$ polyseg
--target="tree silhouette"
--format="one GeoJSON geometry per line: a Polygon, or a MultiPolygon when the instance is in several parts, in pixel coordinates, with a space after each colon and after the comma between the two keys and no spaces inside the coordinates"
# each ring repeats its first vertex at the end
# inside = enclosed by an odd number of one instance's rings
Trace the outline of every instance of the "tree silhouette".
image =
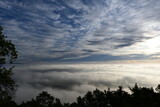
{"type": "Polygon", "coordinates": [[[43,92],[39,94],[36,98],[36,102],[41,105],[45,107],[51,107],[53,105],[54,101],[54,97],[47,93],[48,92],[42,91],[43,92]]]}
{"type": "Polygon", "coordinates": [[[160,93],[160,85],[159,83],[155,90],[159,93],[160,93]]]}
{"type": "Polygon", "coordinates": [[[25,104],[24,102],[19,106],[22,107],[63,107],[60,100],[59,99],[52,96],[45,91],[43,91],[36,97],[35,101],[33,98],[31,101],[27,101],[25,104]]]}
{"type": "Polygon", "coordinates": [[[12,64],[15,60],[17,57],[17,52],[14,44],[9,40],[8,41],[6,35],[5,37],[3,33],[3,29],[0,25],[0,105],[7,104],[8,104],[8,101],[11,101],[13,97],[16,87],[15,81],[12,78],[13,74],[12,70],[13,68],[14,67],[9,65],[12,64]]]}
{"type": "Polygon", "coordinates": [[[80,97],[80,95],[77,99],[77,103],[78,107],[86,107],[84,100],[85,99],[80,97]]]}

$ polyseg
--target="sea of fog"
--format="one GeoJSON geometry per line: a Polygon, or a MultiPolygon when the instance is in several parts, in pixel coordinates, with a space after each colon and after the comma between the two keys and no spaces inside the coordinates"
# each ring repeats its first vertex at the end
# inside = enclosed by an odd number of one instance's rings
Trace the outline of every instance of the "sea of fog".
{"type": "Polygon", "coordinates": [[[109,88],[112,90],[116,90],[119,85],[123,86],[125,90],[129,90],[128,87],[132,87],[136,82],[140,86],[151,87],[155,88],[159,83],[160,85],[160,64],[88,64],[82,63],[84,64],[47,64],[19,65],[15,67],[14,72],[14,78],[18,86],[15,97],[16,102],[20,103],[23,101],[31,100],[31,99],[36,97],[41,91],[46,91],[55,97],[59,98],[63,102],[71,102],[76,101],[77,96],[83,96],[87,91],[91,91],[96,89],[97,88],[101,90],[106,90],[109,88]]]}

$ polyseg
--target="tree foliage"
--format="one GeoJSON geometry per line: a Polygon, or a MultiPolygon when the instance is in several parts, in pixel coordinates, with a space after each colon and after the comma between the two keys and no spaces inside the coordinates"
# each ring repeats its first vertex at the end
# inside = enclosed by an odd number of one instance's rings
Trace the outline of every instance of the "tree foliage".
{"type": "Polygon", "coordinates": [[[0,26],[0,64],[1,66],[6,63],[7,63],[7,59],[9,62],[9,63],[13,63],[14,61],[17,57],[17,52],[15,46],[11,41],[12,40],[7,40],[7,35],[6,37],[3,33],[3,28],[4,27],[0,26]]]}
{"type": "Polygon", "coordinates": [[[63,107],[59,99],[52,96],[47,92],[43,91],[35,98],[37,99],[32,99],[32,100],[25,103],[23,103],[19,106],[22,107],[63,107]]]}
{"type": "Polygon", "coordinates": [[[0,105],[1,105],[5,103],[7,103],[7,101],[11,101],[13,97],[16,87],[15,81],[12,79],[13,73],[12,71],[13,67],[11,64],[14,62],[17,57],[17,52],[14,44],[9,40],[7,40],[7,38],[3,33],[3,29],[0,25],[0,105]]]}

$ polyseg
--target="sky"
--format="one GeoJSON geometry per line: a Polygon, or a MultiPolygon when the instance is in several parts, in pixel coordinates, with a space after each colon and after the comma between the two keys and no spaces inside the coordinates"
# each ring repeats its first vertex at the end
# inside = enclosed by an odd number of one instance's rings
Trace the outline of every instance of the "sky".
{"type": "Polygon", "coordinates": [[[160,2],[159,0],[33,0],[35,1],[29,0],[0,0],[0,23],[5,29],[5,33],[15,44],[19,52],[18,63],[54,62],[75,61],[99,61],[122,60],[156,59],[159,58],[160,48],[159,36],[160,24],[159,20],[160,2]]]}
{"type": "Polygon", "coordinates": [[[160,38],[159,34],[160,26],[160,1],[158,0],[0,0],[0,23],[4,28],[4,33],[16,46],[18,53],[18,58],[16,62],[15,79],[19,86],[16,96],[17,101],[27,100],[33,97],[41,91],[45,89],[56,96],[62,98],[64,102],[67,101],[73,101],[75,96],[82,95],[88,90],[99,88],[103,89],[107,87],[112,87],[117,86],[120,84],[127,86],[128,85],[132,85],[136,82],[144,86],[155,86],[158,82],[159,71],[160,45],[160,38]],[[25,98],[23,93],[27,93],[25,98]],[[153,78],[156,78],[153,83],[153,78]],[[139,76],[143,78],[136,78],[139,76]]]}

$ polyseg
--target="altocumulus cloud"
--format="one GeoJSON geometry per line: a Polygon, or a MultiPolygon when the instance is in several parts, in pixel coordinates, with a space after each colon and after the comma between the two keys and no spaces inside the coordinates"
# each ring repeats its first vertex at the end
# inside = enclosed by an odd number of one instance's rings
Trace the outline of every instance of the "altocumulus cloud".
{"type": "Polygon", "coordinates": [[[33,97],[34,98],[40,91],[45,90],[49,92],[53,95],[59,98],[64,102],[70,102],[75,101],[76,97],[80,95],[84,95],[87,91],[96,89],[97,88],[103,90],[108,88],[115,89],[120,85],[124,86],[124,88],[128,89],[128,86],[132,86],[136,83],[137,83],[141,86],[153,87],[157,86],[157,85],[160,80],[158,75],[160,75],[159,71],[160,69],[159,65],[137,64],[71,64],[57,65],[53,65],[47,64],[49,65],[40,65],[21,66],[16,68],[15,71],[15,75],[14,77],[19,87],[16,93],[16,101],[19,102],[29,100],[33,97]],[[21,71],[23,68],[23,72],[21,71]]]}
{"type": "Polygon", "coordinates": [[[51,59],[54,61],[60,61],[74,59],[79,59],[90,56],[107,54],[115,56],[135,54],[154,54],[160,52],[158,51],[149,49],[144,50],[144,47],[149,48],[145,42],[151,39],[158,37],[159,33],[159,22],[160,14],[159,16],[160,7],[159,9],[160,1],[158,0],[93,0],[46,0],[48,1],[40,0],[35,0],[33,1],[29,0],[25,1],[15,0],[12,1],[8,0],[0,0],[0,23],[6,28],[5,32],[13,41],[16,44],[19,51],[19,62],[38,61],[47,61],[51,59]]]}

